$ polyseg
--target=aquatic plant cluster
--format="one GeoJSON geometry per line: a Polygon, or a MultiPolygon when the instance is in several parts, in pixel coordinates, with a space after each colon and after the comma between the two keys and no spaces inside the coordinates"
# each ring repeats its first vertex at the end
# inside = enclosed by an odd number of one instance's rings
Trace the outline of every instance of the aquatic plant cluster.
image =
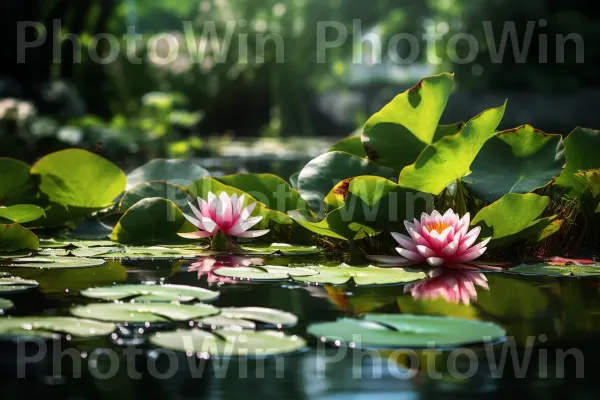
{"type": "MultiPolygon", "coordinates": [[[[368,120],[360,134],[341,140],[326,153],[316,157],[288,181],[271,174],[238,174],[214,177],[205,169],[187,160],[155,159],[126,174],[117,165],[90,151],[73,148],[51,153],[30,166],[16,159],[0,158],[0,268],[8,270],[101,268],[109,260],[194,260],[188,270],[207,277],[208,284],[231,285],[239,281],[292,282],[299,285],[352,285],[359,286],[402,284],[414,299],[442,300],[468,305],[477,299],[477,288],[489,289],[487,277],[480,271],[501,269],[478,258],[487,252],[506,253],[523,244],[547,251],[542,243],[551,243],[559,252],[597,244],[597,219],[600,212],[600,131],[577,127],[566,137],[544,133],[528,125],[497,132],[506,104],[482,112],[465,123],[438,124],[455,83],[450,73],[428,77],[398,96],[368,120]],[[274,265],[275,256],[320,255],[338,244],[354,252],[361,246],[367,258],[387,265],[354,266],[322,258],[313,265],[290,262],[274,265]],[[579,237],[567,247],[556,246],[556,238],[579,237]]],[[[69,317],[16,317],[0,319],[0,335],[70,335],[88,337],[91,330],[100,335],[114,333],[117,323],[180,323],[147,339],[154,345],[179,351],[187,341],[196,349],[210,347],[209,355],[242,355],[241,336],[250,355],[271,355],[296,351],[306,346],[305,339],[276,330],[296,323],[297,317],[280,310],[253,307],[221,308],[205,303],[219,297],[219,292],[183,285],[81,285],[81,296],[103,302],[72,306],[69,317]],[[257,326],[278,328],[256,331],[257,326]]],[[[425,317],[372,314],[360,318],[313,324],[307,331],[325,342],[349,341],[352,333],[365,334],[365,345],[423,345],[430,339],[445,345],[458,345],[506,335],[502,327],[484,322],[425,317]],[[465,329],[472,329],[470,338],[460,338],[465,329]],[[428,332],[418,337],[410,332],[428,332]],[[402,332],[390,327],[402,326],[402,332]]],[[[558,267],[522,265],[514,272],[568,275],[598,275],[597,266],[558,267]]],[[[16,293],[36,289],[40,283],[21,274],[0,272],[0,293],[16,293]]],[[[12,309],[12,300],[0,299],[0,311],[12,309]]]]}

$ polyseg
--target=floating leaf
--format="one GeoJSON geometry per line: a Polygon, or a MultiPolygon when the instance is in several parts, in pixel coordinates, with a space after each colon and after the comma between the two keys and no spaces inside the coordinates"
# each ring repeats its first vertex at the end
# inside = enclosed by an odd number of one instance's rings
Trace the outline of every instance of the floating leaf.
{"type": "Polygon", "coordinates": [[[480,150],[488,139],[492,137],[504,114],[505,104],[503,106],[486,110],[466,123],[461,132],[451,136],[445,136],[437,142],[427,146],[419,156],[415,163],[406,167],[402,170],[398,181],[400,186],[437,195],[454,181],[460,179],[469,174],[470,166],[480,150]]]}
{"type": "Polygon", "coordinates": [[[330,148],[329,148],[328,152],[339,151],[345,152],[358,157],[365,158],[367,157],[367,153],[366,153],[360,136],[351,136],[343,139],[337,142],[330,148]]]}
{"type": "Polygon", "coordinates": [[[37,281],[33,280],[29,280],[14,276],[10,274],[0,272],[0,294],[11,294],[18,293],[37,288],[39,285],[37,281]]]}
{"type": "Polygon", "coordinates": [[[181,208],[187,205],[189,199],[185,187],[162,181],[153,181],[149,182],[145,182],[131,188],[124,194],[119,205],[119,211],[124,213],[141,200],[149,198],[163,198],[171,201],[181,208]]]}
{"type": "Polygon", "coordinates": [[[218,330],[213,333],[196,329],[191,330],[179,330],[171,332],[160,332],[150,337],[149,341],[154,345],[162,348],[189,353],[203,353],[211,356],[242,357],[259,357],[272,356],[296,352],[306,347],[306,342],[297,336],[288,336],[278,331],[246,331],[218,330]]]}
{"type": "Polygon", "coordinates": [[[127,298],[131,298],[137,302],[162,301],[169,302],[173,301],[188,302],[193,300],[206,301],[213,300],[219,296],[219,292],[209,290],[198,287],[182,285],[167,284],[163,285],[153,284],[151,285],[141,284],[135,285],[120,285],[90,288],[81,292],[81,295],[86,297],[107,300],[121,300],[127,298]]]}
{"type": "Polygon", "coordinates": [[[293,276],[303,276],[314,275],[318,272],[310,268],[276,266],[268,265],[254,267],[246,266],[238,266],[234,268],[228,267],[223,267],[215,269],[213,273],[218,276],[231,278],[262,281],[279,280],[286,280],[293,276]]]}
{"type": "Polygon", "coordinates": [[[40,239],[40,248],[55,248],[74,247],[79,248],[98,247],[117,246],[118,243],[108,240],[81,240],[73,238],[59,238],[40,239]]]}
{"type": "Polygon", "coordinates": [[[231,308],[222,308],[220,316],[235,319],[241,319],[259,322],[264,324],[273,325],[279,327],[287,327],[295,325],[299,319],[294,314],[280,310],[261,307],[233,307],[231,308]]]}
{"type": "Polygon", "coordinates": [[[282,243],[274,243],[270,245],[258,246],[242,245],[240,248],[235,250],[236,253],[258,255],[278,255],[287,256],[310,255],[322,253],[322,249],[315,246],[297,245],[293,245],[282,243]]]}
{"type": "MultiPolygon", "coordinates": [[[[497,201],[481,209],[471,221],[471,225],[481,226],[481,231],[480,238],[493,237],[489,245],[496,246],[507,244],[523,237],[518,235],[528,230],[527,235],[531,235],[535,233],[530,229],[541,221],[537,219],[549,204],[550,198],[533,194],[507,194],[497,201]]],[[[537,232],[538,232],[549,224],[541,223],[537,232]]]]}
{"type": "Polygon", "coordinates": [[[2,264],[2,267],[21,268],[53,269],[72,268],[81,268],[96,267],[105,264],[105,260],[87,258],[69,257],[29,257],[27,258],[13,259],[9,260],[6,264],[2,264]]]}
{"type": "Polygon", "coordinates": [[[506,331],[501,327],[492,323],[464,319],[434,316],[425,316],[394,314],[372,314],[366,313],[363,319],[355,319],[345,318],[332,322],[326,322],[311,324],[308,328],[308,333],[329,342],[340,341],[347,344],[354,343],[357,348],[367,348],[378,347],[395,348],[414,347],[418,348],[462,346],[496,340],[506,336],[506,331]]]}
{"type": "Polygon", "coordinates": [[[195,259],[201,256],[213,255],[217,252],[203,248],[179,248],[156,246],[146,247],[142,247],[126,246],[128,247],[117,248],[113,247],[80,249],[71,251],[72,254],[78,256],[97,257],[105,259],[151,260],[166,260],[189,259],[195,259]]]}
{"type": "Polygon", "coordinates": [[[187,187],[197,180],[211,175],[208,171],[196,164],[186,160],[172,159],[155,159],[132,171],[127,177],[127,191],[140,184],[151,181],[165,181],[172,184],[187,187]]]}
{"type": "Polygon", "coordinates": [[[585,128],[577,127],[564,140],[566,163],[561,175],[556,179],[555,184],[568,189],[569,195],[575,198],[579,197],[586,188],[584,183],[576,176],[576,172],[600,168],[600,160],[597,149],[600,148],[600,131],[585,128]]]}
{"type": "Polygon", "coordinates": [[[152,323],[163,322],[186,321],[197,319],[209,316],[219,314],[219,309],[211,305],[200,303],[189,305],[173,303],[106,303],[104,304],[91,304],[75,307],[70,309],[71,314],[79,317],[105,321],[137,323],[143,323],[147,322],[152,323]]]}
{"type": "Polygon", "coordinates": [[[486,142],[471,166],[472,173],[463,179],[469,191],[479,198],[489,202],[494,202],[507,193],[527,193],[544,186],[561,173],[564,162],[564,150],[561,135],[548,135],[528,125],[524,125],[517,128],[501,132],[486,142]]]}
{"type": "MultiPolygon", "coordinates": [[[[367,154],[371,160],[381,165],[400,171],[406,166],[414,163],[426,146],[432,143],[440,119],[454,85],[454,80],[452,74],[444,73],[439,75],[424,78],[412,88],[397,96],[366,122],[363,134],[363,143],[367,154]]],[[[358,175],[369,175],[367,174],[354,174],[358,175]]]]}
{"type": "Polygon", "coordinates": [[[185,220],[181,211],[172,201],[161,198],[148,198],[138,202],[133,206],[123,215],[114,229],[112,234],[111,239],[118,242],[126,244],[133,244],[156,243],[178,240],[177,232],[183,227],[185,220]]]}
{"type": "Polygon", "coordinates": [[[83,319],[68,317],[30,316],[26,317],[12,317],[0,318],[0,337],[28,337],[57,338],[63,335],[70,335],[77,338],[85,338],[108,335],[112,333],[116,330],[116,325],[109,323],[104,323],[83,319]]]}
{"type": "Polygon", "coordinates": [[[31,169],[32,175],[40,175],[40,189],[48,198],[52,202],[68,206],[92,209],[100,209],[110,206],[115,198],[124,190],[126,183],[125,174],[116,166],[107,160],[93,153],[79,149],[69,149],[52,153],[40,159],[31,169]]]}
{"type": "Polygon", "coordinates": [[[341,181],[363,175],[377,176],[387,178],[393,178],[396,174],[392,169],[378,165],[366,159],[354,156],[350,154],[342,152],[330,152],[321,155],[310,161],[301,171],[298,178],[299,191],[302,197],[307,201],[310,206],[321,218],[325,215],[323,202],[328,193],[341,181]]]}
{"type": "Polygon", "coordinates": [[[332,284],[336,285],[347,284],[352,280],[357,285],[371,285],[394,284],[410,282],[426,278],[427,276],[424,272],[418,271],[411,271],[401,268],[382,268],[373,266],[361,267],[356,267],[343,264],[333,267],[327,267],[311,266],[310,268],[319,273],[317,275],[305,276],[294,276],[293,280],[303,282],[317,284],[332,284]]]}
{"type": "Polygon", "coordinates": [[[0,181],[0,205],[11,205],[29,201],[35,197],[36,191],[35,183],[30,175],[30,166],[16,159],[6,158],[0,157],[0,175],[2,178],[0,181]]]}
{"type": "MultiPolygon", "coordinates": [[[[8,299],[0,298],[0,315],[1,315],[6,311],[13,308],[14,307],[14,303],[10,300],[8,299]]],[[[0,289],[0,293],[2,293],[3,292],[1,288],[0,289]]],[[[1,282],[0,284],[1,286],[1,282]]]]}
{"type": "Polygon", "coordinates": [[[534,275],[565,276],[600,276],[600,265],[561,265],[563,266],[546,264],[529,265],[523,264],[510,270],[510,272],[516,272],[521,274],[534,275]]]}
{"type": "Polygon", "coordinates": [[[7,220],[18,223],[24,223],[34,221],[40,218],[44,215],[44,210],[40,207],[35,205],[25,204],[21,204],[3,208],[0,208],[0,220],[4,219],[7,220]]]}
{"type": "Polygon", "coordinates": [[[6,259],[21,258],[30,256],[32,254],[30,251],[24,250],[19,250],[21,251],[5,252],[0,252],[0,261],[4,259],[6,259]]]}
{"type": "Polygon", "coordinates": [[[18,224],[9,224],[11,225],[0,224],[0,251],[9,252],[27,249],[36,250],[39,245],[39,241],[36,235],[28,229],[18,224]]]}

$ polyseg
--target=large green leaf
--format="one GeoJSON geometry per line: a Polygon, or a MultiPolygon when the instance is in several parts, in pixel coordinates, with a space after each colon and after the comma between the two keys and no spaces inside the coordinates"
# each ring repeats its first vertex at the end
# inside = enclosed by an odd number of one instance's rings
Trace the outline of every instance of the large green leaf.
{"type": "Polygon", "coordinates": [[[172,322],[177,321],[188,321],[214,315],[219,314],[219,309],[211,305],[200,303],[189,305],[185,304],[171,303],[105,303],[101,304],[90,304],[83,306],[74,307],[70,309],[71,314],[78,317],[86,318],[103,321],[119,322],[140,323],[172,322]]]}
{"type": "Polygon", "coordinates": [[[308,203],[313,210],[318,213],[321,218],[325,215],[323,201],[328,193],[340,182],[350,178],[365,175],[369,175],[389,178],[393,178],[396,174],[392,169],[380,166],[366,159],[358,157],[342,152],[330,152],[321,155],[309,162],[301,171],[298,178],[299,191],[302,196],[308,203]]]}
{"type": "Polygon", "coordinates": [[[290,185],[284,180],[277,176],[272,174],[234,174],[216,178],[216,179],[221,182],[232,187],[242,190],[265,205],[269,209],[285,213],[290,210],[301,209],[307,209],[308,205],[296,190],[292,189],[290,185]]]}
{"type": "Polygon", "coordinates": [[[0,157],[0,176],[2,177],[0,181],[0,206],[5,205],[10,205],[30,201],[35,198],[36,190],[35,184],[30,175],[30,166],[18,160],[9,158],[4,158],[0,157]]]}
{"type": "Polygon", "coordinates": [[[367,156],[363,146],[362,140],[360,136],[352,136],[342,139],[329,148],[328,152],[339,151],[348,153],[362,158],[366,158],[367,156]]]}
{"type": "Polygon", "coordinates": [[[85,338],[108,335],[112,333],[116,330],[116,325],[109,323],[104,323],[83,319],[69,317],[41,316],[29,316],[23,317],[0,318],[0,337],[28,337],[57,338],[63,335],[69,335],[78,338],[85,338]]]}
{"type": "Polygon", "coordinates": [[[3,219],[18,223],[25,223],[29,222],[34,221],[40,218],[44,215],[44,210],[40,207],[35,205],[25,204],[17,205],[4,208],[0,207],[0,221],[3,219]]]}
{"type": "Polygon", "coordinates": [[[248,267],[244,266],[238,266],[234,268],[228,267],[224,267],[218,268],[213,271],[214,274],[223,277],[245,280],[268,281],[272,281],[287,280],[295,276],[303,276],[316,275],[318,272],[311,268],[299,267],[289,267],[269,265],[265,265],[263,266],[248,267]]]}
{"type": "Polygon", "coordinates": [[[476,225],[481,227],[481,232],[480,237],[492,237],[490,245],[504,245],[521,238],[526,239],[518,234],[528,230],[528,235],[534,234],[530,228],[538,224],[541,230],[545,228],[547,224],[539,224],[539,217],[549,204],[550,200],[548,197],[536,195],[531,193],[527,194],[513,194],[505,195],[497,201],[480,210],[472,220],[470,225],[476,225]]]}
{"type": "Polygon", "coordinates": [[[132,171],[127,177],[127,188],[128,190],[142,183],[153,181],[165,181],[180,186],[187,187],[197,180],[210,175],[208,171],[196,164],[186,160],[172,159],[155,159],[132,171]]]}
{"type": "Polygon", "coordinates": [[[133,187],[126,192],[124,194],[119,204],[119,211],[124,213],[141,200],[149,198],[162,198],[170,200],[181,209],[187,206],[189,199],[186,188],[182,186],[177,185],[163,181],[152,181],[142,183],[133,187]]]}
{"type": "Polygon", "coordinates": [[[159,332],[149,338],[150,343],[161,348],[188,353],[202,353],[210,356],[243,357],[264,357],[296,352],[306,347],[306,342],[298,336],[287,336],[283,332],[266,330],[257,332],[248,330],[239,331],[233,330],[218,330],[212,333],[197,329],[191,330],[178,330],[170,332],[159,332]]]}
{"type": "Polygon", "coordinates": [[[316,246],[300,245],[292,245],[284,243],[273,243],[270,245],[243,245],[233,251],[237,254],[250,255],[267,255],[290,256],[295,256],[312,255],[321,253],[323,249],[316,246]]]}
{"type": "MultiPolygon", "coordinates": [[[[208,193],[211,192],[218,196],[222,191],[231,196],[236,193],[238,196],[245,195],[243,207],[245,207],[252,203],[257,202],[256,208],[253,212],[252,216],[262,216],[263,218],[255,228],[260,229],[267,227],[271,221],[278,224],[290,224],[294,221],[284,213],[269,208],[251,195],[240,189],[227,185],[212,178],[203,178],[193,183],[188,189],[193,196],[199,197],[205,200],[208,198],[208,193]]],[[[192,211],[187,212],[191,214],[192,211]]]]}
{"type": "Polygon", "coordinates": [[[460,179],[469,174],[471,164],[487,140],[492,137],[503,116],[506,104],[502,106],[486,110],[466,123],[462,131],[454,135],[445,136],[437,142],[427,146],[419,156],[415,163],[406,167],[400,172],[399,185],[424,192],[438,194],[454,181],[460,179]]]}
{"type": "Polygon", "coordinates": [[[94,209],[110,206],[114,199],[121,194],[125,188],[126,182],[125,174],[118,167],[107,160],[93,153],[79,149],[69,149],[49,154],[38,161],[31,169],[31,174],[40,175],[40,190],[53,202],[68,206],[94,209]]]}
{"type": "Polygon", "coordinates": [[[531,275],[567,276],[575,277],[582,276],[600,276],[600,265],[556,265],[542,264],[530,265],[524,264],[511,269],[510,272],[514,272],[522,274],[531,275]]]}
{"type": "Polygon", "coordinates": [[[123,215],[114,229],[112,234],[111,239],[118,242],[128,244],[163,243],[178,240],[177,232],[181,229],[184,224],[185,220],[181,211],[172,201],[161,198],[148,198],[138,202],[133,206],[123,215]]]}
{"type": "Polygon", "coordinates": [[[297,316],[291,313],[275,309],[260,307],[231,307],[229,308],[222,308],[219,316],[232,319],[241,319],[259,322],[263,324],[280,327],[289,327],[295,325],[298,320],[297,316]]]}
{"type": "Polygon", "coordinates": [[[414,163],[425,148],[432,143],[440,119],[454,85],[454,80],[452,74],[444,73],[439,75],[424,78],[412,88],[397,96],[381,110],[370,118],[364,126],[363,139],[364,149],[371,160],[400,172],[406,166],[414,163]]]}
{"type": "Polygon", "coordinates": [[[217,252],[201,247],[193,248],[178,248],[158,246],[141,247],[133,246],[125,247],[96,247],[70,250],[69,253],[78,257],[88,257],[119,260],[117,259],[136,260],[171,260],[194,259],[203,256],[213,255],[217,252]]]}
{"type": "Polygon", "coordinates": [[[576,173],[575,175],[585,186],[590,192],[594,198],[600,197],[600,168],[595,168],[597,169],[585,170],[576,173]]]}
{"type": "Polygon", "coordinates": [[[39,241],[36,235],[28,229],[23,227],[18,224],[12,224],[8,225],[4,224],[0,224],[0,251],[8,252],[26,249],[36,250],[39,245],[39,241]]]}
{"type": "Polygon", "coordinates": [[[188,302],[194,300],[206,301],[213,300],[219,296],[219,292],[209,290],[198,287],[191,286],[167,284],[163,285],[157,284],[139,284],[135,285],[131,284],[90,288],[81,292],[82,295],[86,297],[107,300],[120,300],[128,298],[137,302],[154,302],[161,301],[168,302],[175,301],[188,302]]]}
{"type": "Polygon", "coordinates": [[[346,318],[331,322],[313,323],[308,328],[308,333],[327,342],[341,341],[347,344],[354,343],[353,347],[362,348],[369,348],[378,347],[393,348],[414,347],[419,348],[460,346],[497,340],[505,336],[507,332],[501,327],[492,323],[464,319],[434,316],[425,316],[394,314],[372,314],[366,313],[363,320],[346,318]]]}
{"type": "Polygon", "coordinates": [[[598,150],[600,147],[600,131],[585,128],[577,127],[567,137],[564,141],[566,162],[565,167],[562,173],[556,180],[556,184],[567,189],[569,195],[575,198],[579,197],[586,187],[585,185],[575,174],[580,171],[600,168],[600,157],[598,157],[598,150]]]}
{"type": "Polygon", "coordinates": [[[18,293],[37,288],[39,285],[37,281],[25,279],[11,275],[11,274],[0,272],[0,294],[9,294],[18,293]]]}
{"type": "Polygon", "coordinates": [[[544,186],[561,173],[564,160],[564,150],[561,135],[548,135],[528,125],[524,125],[517,128],[501,132],[486,142],[471,166],[471,174],[463,178],[465,185],[476,197],[491,202],[496,201],[506,193],[527,193],[533,190],[544,186]]]}
{"type": "Polygon", "coordinates": [[[26,258],[12,259],[2,265],[2,267],[19,268],[50,269],[81,268],[97,267],[105,264],[105,260],[77,257],[28,257],[26,258]]]}

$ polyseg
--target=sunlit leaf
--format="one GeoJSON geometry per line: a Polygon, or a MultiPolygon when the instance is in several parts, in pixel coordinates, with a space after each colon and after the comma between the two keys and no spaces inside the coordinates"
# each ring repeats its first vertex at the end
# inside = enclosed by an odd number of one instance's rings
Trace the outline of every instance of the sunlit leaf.
{"type": "Polygon", "coordinates": [[[211,305],[200,303],[191,305],[172,303],[106,303],[102,304],[90,304],[83,306],[78,306],[70,309],[71,314],[78,317],[104,321],[139,323],[154,323],[160,322],[167,323],[177,321],[187,321],[214,315],[219,314],[219,309],[211,305]]]}
{"type": "Polygon", "coordinates": [[[173,159],[155,159],[127,174],[127,191],[139,184],[151,181],[165,181],[172,184],[187,187],[197,180],[204,177],[210,176],[209,172],[198,165],[187,160],[173,159]]]}
{"type": "Polygon", "coordinates": [[[86,338],[109,335],[116,330],[116,325],[109,323],[104,323],[83,319],[68,317],[40,316],[29,316],[27,317],[10,317],[0,318],[0,337],[37,337],[50,339],[60,337],[63,335],[69,335],[76,338],[86,338]]]}
{"type": "Polygon", "coordinates": [[[81,292],[81,295],[86,297],[107,300],[121,300],[129,297],[137,302],[161,301],[168,302],[175,301],[188,302],[193,300],[206,301],[213,300],[219,296],[219,292],[209,290],[198,287],[182,285],[165,284],[165,285],[154,284],[150,285],[146,284],[139,284],[135,285],[120,285],[90,288],[81,292]]]}

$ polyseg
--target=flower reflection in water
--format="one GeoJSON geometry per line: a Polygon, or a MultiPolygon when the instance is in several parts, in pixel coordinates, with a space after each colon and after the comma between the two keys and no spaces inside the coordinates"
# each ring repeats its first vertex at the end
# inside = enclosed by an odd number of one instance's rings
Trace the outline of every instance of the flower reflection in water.
{"type": "Polygon", "coordinates": [[[214,274],[213,271],[219,268],[226,267],[232,267],[258,265],[262,265],[264,260],[261,258],[251,258],[229,255],[217,256],[201,257],[189,266],[188,272],[198,272],[198,280],[203,276],[207,275],[207,282],[211,285],[215,284],[236,283],[234,279],[222,277],[214,274]]]}
{"type": "Polygon", "coordinates": [[[404,291],[410,292],[413,298],[417,300],[433,300],[442,298],[451,303],[462,303],[469,305],[472,301],[476,301],[477,297],[476,285],[489,290],[487,278],[483,273],[475,271],[450,269],[444,268],[437,268],[428,272],[429,278],[424,280],[406,285],[404,291]]]}

